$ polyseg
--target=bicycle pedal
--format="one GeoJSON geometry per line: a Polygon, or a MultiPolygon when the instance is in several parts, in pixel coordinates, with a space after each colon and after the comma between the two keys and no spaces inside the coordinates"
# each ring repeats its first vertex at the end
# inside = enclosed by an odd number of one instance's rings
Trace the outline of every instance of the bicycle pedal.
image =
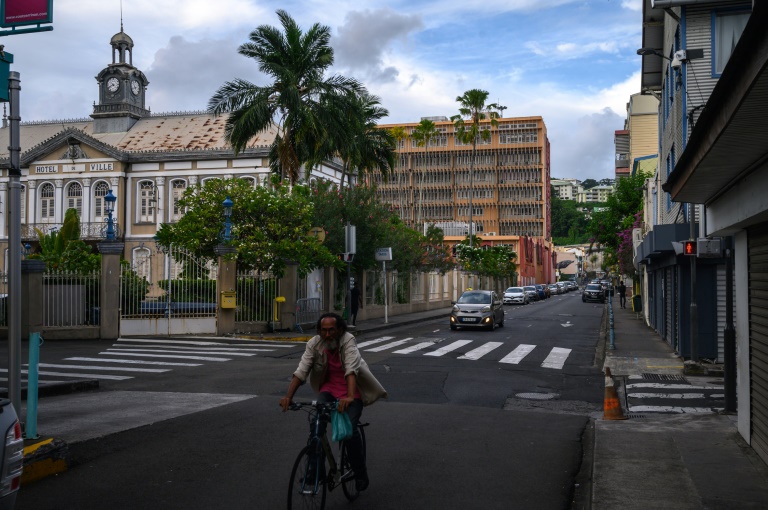
{"type": "Polygon", "coordinates": [[[354,479],[354,472],[351,470],[346,471],[341,477],[341,482],[346,482],[354,479]]]}

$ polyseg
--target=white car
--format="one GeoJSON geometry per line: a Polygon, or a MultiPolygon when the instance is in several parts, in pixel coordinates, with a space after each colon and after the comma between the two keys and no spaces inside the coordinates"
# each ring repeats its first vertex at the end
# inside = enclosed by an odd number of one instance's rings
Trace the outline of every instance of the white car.
{"type": "Polygon", "coordinates": [[[529,297],[524,291],[522,287],[508,287],[504,293],[503,300],[503,304],[520,304],[525,305],[529,303],[529,297]]]}

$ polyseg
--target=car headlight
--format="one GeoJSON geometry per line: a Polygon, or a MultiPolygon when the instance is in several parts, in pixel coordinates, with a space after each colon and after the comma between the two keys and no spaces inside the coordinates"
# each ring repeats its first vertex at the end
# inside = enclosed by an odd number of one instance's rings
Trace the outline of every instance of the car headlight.
{"type": "Polygon", "coordinates": [[[491,311],[491,307],[490,306],[486,306],[481,309],[482,314],[483,313],[486,313],[491,311]]]}

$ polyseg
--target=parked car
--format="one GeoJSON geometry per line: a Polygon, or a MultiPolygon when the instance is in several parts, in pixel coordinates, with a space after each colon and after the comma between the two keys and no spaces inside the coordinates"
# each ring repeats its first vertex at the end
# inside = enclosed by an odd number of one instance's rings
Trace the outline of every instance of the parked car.
{"type": "Polygon", "coordinates": [[[541,300],[546,299],[550,297],[550,295],[548,287],[542,284],[536,284],[535,287],[541,300]]]}
{"type": "Polygon", "coordinates": [[[585,302],[595,301],[603,303],[605,302],[605,293],[601,285],[597,284],[588,284],[585,288],[582,294],[582,301],[585,302]]]}
{"type": "Polygon", "coordinates": [[[561,291],[559,287],[555,284],[549,284],[548,287],[550,290],[550,294],[553,295],[557,295],[561,294],[561,291]]]}
{"type": "Polygon", "coordinates": [[[568,290],[565,284],[565,282],[558,282],[555,284],[559,287],[561,295],[562,294],[564,294],[568,292],[568,290]]]}
{"type": "Polygon", "coordinates": [[[459,327],[480,327],[493,330],[497,323],[499,327],[504,327],[504,313],[502,300],[497,295],[494,291],[482,290],[465,291],[453,305],[450,317],[450,329],[455,330],[459,327]]]}
{"type": "Polygon", "coordinates": [[[568,286],[570,290],[578,290],[579,288],[578,284],[574,281],[567,281],[566,283],[568,286]]]}
{"type": "Polygon", "coordinates": [[[525,305],[529,304],[529,299],[527,295],[522,287],[508,287],[504,293],[503,298],[503,304],[520,304],[525,305]]]}
{"type": "Polygon", "coordinates": [[[0,429],[3,433],[4,441],[0,442],[0,509],[10,509],[14,508],[19,487],[23,468],[23,455],[24,441],[20,424],[14,408],[10,400],[4,398],[0,400],[0,429]]]}
{"type": "Polygon", "coordinates": [[[539,301],[540,299],[538,293],[535,286],[523,286],[524,290],[529,297],[530,301],[539,301]]]}

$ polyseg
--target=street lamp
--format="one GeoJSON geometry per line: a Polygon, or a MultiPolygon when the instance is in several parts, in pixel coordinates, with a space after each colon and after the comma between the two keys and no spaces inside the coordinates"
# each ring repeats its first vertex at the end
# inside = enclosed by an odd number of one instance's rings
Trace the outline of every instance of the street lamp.
{"type": "Polygon", "coordinates": [[[105,203],[105,207],[107,214],[107,227],[105,237],[108,241],[114,241],[116,237],[113,218],[113,214],[116,200],[117,199],[110,188],[107,194],[104,198],[105,203]]]}
{"type": "Polygon", "coordinates": [[[222,236],[223,241],[226,243],[230,242],[231,238],[231,222],[232,208],[234,204],[228,195],[222,204],[224,209],[223,211],[224,219],[224,230],[222,236]]]}

